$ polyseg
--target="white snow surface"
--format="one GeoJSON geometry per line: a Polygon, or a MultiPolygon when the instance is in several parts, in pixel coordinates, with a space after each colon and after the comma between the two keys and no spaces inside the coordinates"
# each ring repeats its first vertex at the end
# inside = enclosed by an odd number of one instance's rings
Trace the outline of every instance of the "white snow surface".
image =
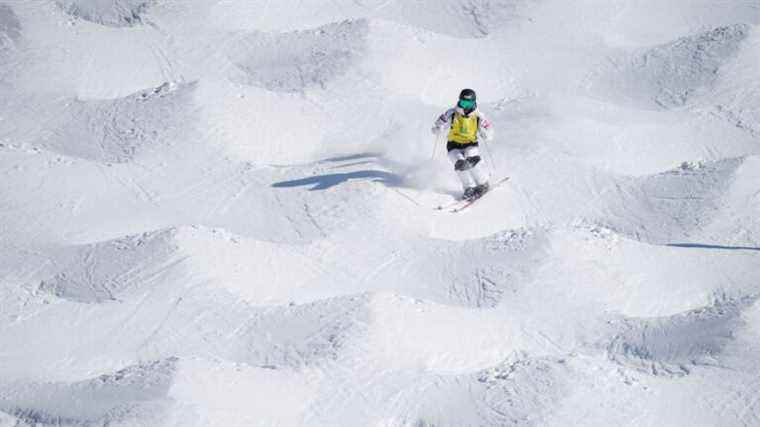
{"type": "Polygon", "coordinates": [[[756,0],[277,0],[0,0],[0,426],[645,426],[759,426],[760,422],[760,5],[756,0]],[[462,214],[433,210],[454,200],[461,189],[440,145],[434,148],[429,126],[465,86],[474,88],[498,132],[483,154],[494,178],[512,178],[462,214]]]}

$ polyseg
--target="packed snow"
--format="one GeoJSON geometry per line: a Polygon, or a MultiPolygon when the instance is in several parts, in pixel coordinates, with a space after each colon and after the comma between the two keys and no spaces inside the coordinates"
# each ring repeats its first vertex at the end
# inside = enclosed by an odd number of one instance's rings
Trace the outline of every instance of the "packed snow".
{"type": "Polygon", "coordinates": [[[0,0],[0,426],[243,426],[262,425],[357,426],[654,425],[760,426],[760,3],[753,0],[333,0],[0,0]],[[466,86],[477,90],[479,107],[494,121],[496,140],[480,145],[492,179],[511,178],[462,213],[435,208],[453,203],[462,190],[440,140],[429,129],[466,86]]]}

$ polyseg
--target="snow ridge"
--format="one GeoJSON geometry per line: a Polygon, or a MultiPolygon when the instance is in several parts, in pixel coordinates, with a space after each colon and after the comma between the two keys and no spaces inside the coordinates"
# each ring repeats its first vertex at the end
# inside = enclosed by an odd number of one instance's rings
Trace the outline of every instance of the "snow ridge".
{"type": "Polygon", "coordinates": [[[601,2],[584,0],[265,1],[60,0],[0,3],[0,56],[12,50],[12,60],[1,63],[0,100],[0,425],[380,425],[387,426],[552,425],[756,425],[760,419],[760,218],[760,145],[754,117],[760,109],[758,11],[745,1],[694,0],[601,2]],[[494,178],[511,178],[467,211],[455,215],[433,209],[456,200],[462,190],[440,140],[433,144],[430,125],[464,87],[473,87],[497,130],[497,140],[481,143],[481,161],[494,178]]]}

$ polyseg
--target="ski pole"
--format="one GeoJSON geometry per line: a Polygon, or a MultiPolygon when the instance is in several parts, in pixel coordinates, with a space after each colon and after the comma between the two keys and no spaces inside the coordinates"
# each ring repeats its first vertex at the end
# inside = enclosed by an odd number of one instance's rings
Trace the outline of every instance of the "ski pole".
{"type": "Polygon", "coordinates": [[[433,140],[433,150],[431,158],[431,160],[434,160],[437,153],[437,147],[440,139],[440,135],[439,134],[435,134],[433,140]]]}
{"type": "Polygon", "coordinates": [[[484,144],[483,145],[488,156],[490,161],[493,173],[495,174],[497,168],[494,159],[493,155],[491,153],[490,149],[488,148],[488,144],[486,140],[485,139],[483,140],[484,144]]]}

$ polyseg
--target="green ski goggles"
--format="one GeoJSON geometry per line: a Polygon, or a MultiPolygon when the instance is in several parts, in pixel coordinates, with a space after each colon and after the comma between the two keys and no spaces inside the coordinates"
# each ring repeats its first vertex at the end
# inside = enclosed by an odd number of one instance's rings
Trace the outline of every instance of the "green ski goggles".
{"type": "Polygon", "coordinates": [[[464,109],[471,109],[475,107],[476,101],[472,100],[467,100],[463,99],[458,102],[458,106],[464,109]]]}

